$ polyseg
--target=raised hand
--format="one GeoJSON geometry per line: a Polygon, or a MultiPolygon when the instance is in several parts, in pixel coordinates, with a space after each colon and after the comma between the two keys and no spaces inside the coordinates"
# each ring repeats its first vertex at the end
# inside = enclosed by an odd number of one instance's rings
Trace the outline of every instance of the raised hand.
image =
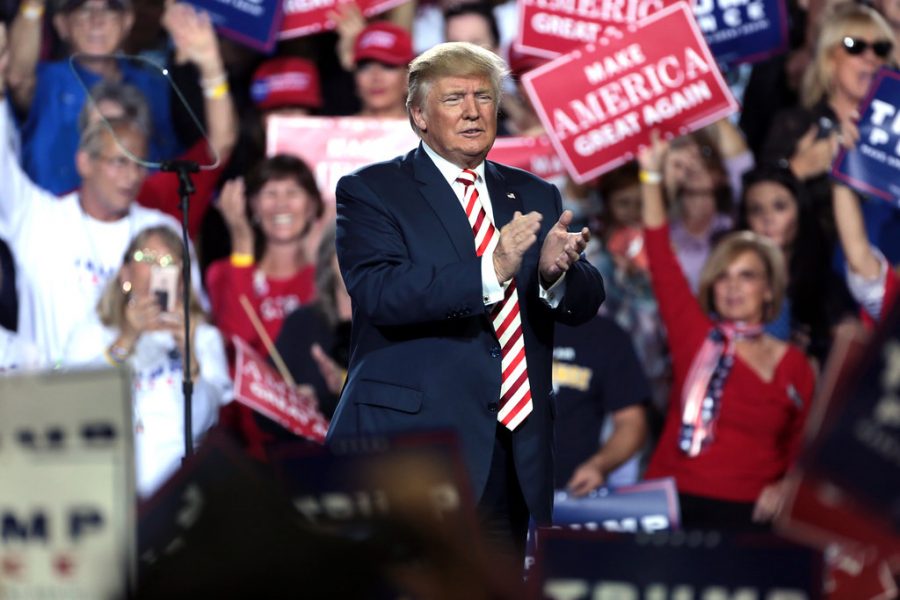
{"type": "Polygon", "coordinates": [[[536,242],[542,215],[534,211],[524,215],[516,210],[512,220],[500,229],[498,243],[493,253],[493,264],[498,280],[501,284],[510,280],[519,269],[524,253],[536,242]]]}
{"type": "Polygon", "coordinates": [[[229,230],[232,244],[233,253],[252,254],[254,245],[254,233],[246,212],[247,205],[243,178],[236,178],[225,183],[219,196],[218,207],[229,230]]]}
{"type": "Polygon", "coordinates": [[[818,138],[819,126],[814,124],[799,140],[795,151],[789,162],[791,169],[796,177],[802,180],[821,175],[829,171],[839,145],[838,134],[834,131],[824,138],[818,138]]]}
{"type": "Polygon", "coordinates": [[[662,139],[658,130],[651,130],[650,137],[651,142],[649,146],[645,146],[641,148],[638,154],[638,162],[641,169],[648,172],[657,173],[661,173],[665,156],[669,149],[669,142],[662,139]]]}
{"type": "Polygon", "coordinates": [[[587,244],[590,239],[590,233],[587,227],[582,228],[581,232],[569,233],[568,228],[573,218],[573,213],[569,210],[565,210],[545,238],[541,251],[539,266],[542,283],[551,285],[579,259],[587,244]]]}
{"type": "Polygon", "coordinates": [[[348,71],[353,71],[355,67],[353,56],[353,48],[357,37],[366,26],[366,21],[359,7],[355,1],[336,5],[336,10],[328,11],[328,18],[335,22],[335,28],[339,38],[336,51],[342,67],[348,71]]]}
{"type": "Polygon", "coordinates": [[[169,1],[166,6],[161,22],[171,36],[176,50],[176,62],[181,63],[188,61],[192,62],[202,70],[217,67],[220,75],[224,71],[217,38],[208,14],[186,3],[169,1]]]}

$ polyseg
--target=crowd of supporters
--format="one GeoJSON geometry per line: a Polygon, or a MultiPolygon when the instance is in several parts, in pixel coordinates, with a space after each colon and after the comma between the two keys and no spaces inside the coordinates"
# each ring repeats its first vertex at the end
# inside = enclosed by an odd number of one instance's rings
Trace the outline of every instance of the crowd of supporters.
{"type": "MultiPolygon", "coordinates": [[[[352,2],[332,14],[336,29],[280,42],[273,55],[260,54],[216,33],[207,15],[186,3],[143,0],[5,0],[0,10],[0,266],[0,370],[127,364],[132,367],[139,492],[149,496],[177,466],[181,442],[180,379],[187,368],[198,382],[193,419],[196,439],[217,422],[233,431],[261,461],[269,443],[291,437],[274,423],[233,402],[229,373],[233,335],[265,356],[277,352],[298,385],[315,396],[324,415],[334,412],[349,356],[351,305],[335,258],[333,190],[319,190],[313,166],[289,155],[266,156],[266,126],[271,115],[406,119],[406,66],[417,53],[443,40],[472,42],[507,57],[513,77],[501,102],[500,135],[537,137],[545,133],[518,78],[543,62],[513,49],[518,23],[516,2],[410,1],[367,21],[352,2]],[[154,169],[156,161],[176,158],[200,163],[187,221],[193,243],[192,362],[185,367],[181,293],[168,308],[159,304],[150,279],[185,262],[179,241],[181,215],[177,176],[154,169]]],[[[838,147],[855,143],[858,108],[879,68],[897,64],[900,1],[787,0],[791,45],[784,53],[725,73],[743,107],[741,113],[684,137],[653,143],[637,160],[582,186],[563,176],[558,184],[566,207],[594,232],[586,254],[604,276],[608,298],[594,324],[558,330],[554,369],[557,393],[558,485],[580,495],[608,481],[675,476],[687,524],[742,527],[767,522],[778,509],[782,479],[796,455],[819,373],[839,327],[876,326],[899,289],[892,265],[900,260],[898,213],[883,201],[866,199],[827,176],[838,147]]]]}

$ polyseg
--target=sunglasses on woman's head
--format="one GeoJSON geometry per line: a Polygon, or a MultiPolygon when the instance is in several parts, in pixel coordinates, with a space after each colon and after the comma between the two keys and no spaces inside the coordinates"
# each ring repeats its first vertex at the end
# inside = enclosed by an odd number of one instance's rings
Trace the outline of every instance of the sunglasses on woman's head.
{"type": "Polygon", "coordinates": [[[869,42],[861,39],[845,36],[842,40],[842,45],[845,51],[851,55],[860,55],[864,53],[866,49],[871,48],[874,54],[878,57],[884,59],[888,57],[891,53],[893,48],[892,42],[885,40],[881,40],[873,42],[869,42]]]}

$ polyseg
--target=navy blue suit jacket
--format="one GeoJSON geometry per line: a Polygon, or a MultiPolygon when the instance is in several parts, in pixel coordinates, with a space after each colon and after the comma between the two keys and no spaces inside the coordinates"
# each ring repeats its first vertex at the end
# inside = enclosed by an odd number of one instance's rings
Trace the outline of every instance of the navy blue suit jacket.
{"type": "MultiPolygon", "coordinates": [[[[341,271],[353,303],[351,353],[347,380],[329,431],[329,438],[444,428],[456,429],[476,498],[480,497],[487,480],[495,439],[501,375],[501,352],[482,297],[481,259],[476,256],[472,231],[457,196],[420,145],[404,157],[366,167],[339,180],[337,187],[337,250],[341,271]]],[[[565,297],[555,310],[539,299],[538,261],[543,240],[562,212],[557,188],[524,171],[486,162],[485,178],[498,228],[511,221],[514,211],[542,213],[540,237],[525,255],[517,279],[529,377],[534,405],[532,414],[513,432],[513,448],[517,472],[529,510],[539,520],[549,522],[552,504],[552,436],[555,411],[551,377],[554,320],[575,325],[594,317],[605,295],[600,274],[583,258],[567,272],[565,297]]]]}

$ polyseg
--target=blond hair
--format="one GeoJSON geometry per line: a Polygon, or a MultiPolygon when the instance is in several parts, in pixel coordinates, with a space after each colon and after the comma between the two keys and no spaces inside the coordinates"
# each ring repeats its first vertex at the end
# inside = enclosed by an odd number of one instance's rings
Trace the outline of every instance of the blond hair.
{"type": "Polygon", "coordinates": [[[715,308],[713,289],[716,281],[737,257],[747,252],[754,252],[764,264],[772,299],[763,309],[763,322],[769,322],[775,319],[780,313],[787,286],[787,275],[784,257],[781,250],[770,240],[750,231],[741,231],[728,234],[716,245],[702,269],[699,280],[698,299],[704,311],[709,314],[716,312],[715,308]]]}
{"type": "MultiPolygon", "coordinates": [[[[124,322],[124,314],[128,293],[123,291],[117,277],[113,277],[106,286],[97,305],[97,313],[100,320],[103,325],[120,329],[124,322]]],[[[150,238],[156,237],[160,239],[174,257],[183,264],[184,255],[182,242],[180,236],[168,226],[160,225],[146,228],[137,234],[132,240],[125,252],[122,264],[129,264],[133,259],[134,253],[146,245],[150,238]]],[[[206,320],[206,316],[192,287],[189,296],[189,302],[191,317],[198,320],[206,320]]]]}
{"type": "Polygon", "coordinates": [[[836,5],[822,15],[822,25],[818,35],[813,59],[804,75],[801,91],[801,102],[804,107],[811,108],[830,93],[834,78],[834,66],[831,54],[841,43],[845,36],[868,34],[875,29],[877,37],[895,43],[894,33],[887,21],[875,10],[867,6],[853,2],[843,2],[836,5]]]}
{"type": "Polygon", "coordinates": [[[413,119],[413,107],[422,108],[431,86],[438,78],[451,76],[458,77],[487,77],[490,81],[495,100],[495,109],[499,111],[503,79],[509,75],[508,66],[501,57],[472,43],[464,42],[450,42],[437,45],[418,56],[410,64],[408,78],[407,110],[411,126],[416,133],[421,134],[413,119]]]}

